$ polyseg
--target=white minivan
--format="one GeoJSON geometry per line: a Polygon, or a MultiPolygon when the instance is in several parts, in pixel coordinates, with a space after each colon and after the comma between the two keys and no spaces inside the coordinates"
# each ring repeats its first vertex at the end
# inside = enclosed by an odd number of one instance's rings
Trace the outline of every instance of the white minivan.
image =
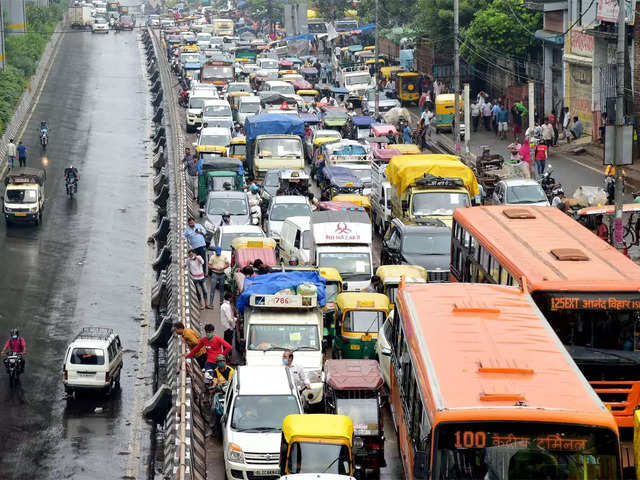
{"type": "Polygon", "coordinates": [[[284,263],[288,263],[293,259],[297,260],[297,264],[302,265],[308,265],[311,263],[310,256],[311,242],[310,217],[304,216],[296,216],[292,217],[288,217],[284,222],[281,229],[279,247],[279,254],[284,263]]]}
{"type": "Polygon", "coordinates": [[[227,479],[247,479],[280,477],[280,469],[279,465],[282,421],[287,415],[303,413],[303,409],[292,374],[288,367],[280,366],[239,366],[227,391],[225,402],[225,412],[222,418],[223,448],[227,479]]]}
{"type": "Polygon", "coordinates": [[[109,394],[120,385],[120,378],[123,365],[123,348],[119,337],[111,328],[91,327],[84,327],[67,348],[64,359],[63,370],[63,383],[69,399],[76,390],[101,390],[109,394]]]}

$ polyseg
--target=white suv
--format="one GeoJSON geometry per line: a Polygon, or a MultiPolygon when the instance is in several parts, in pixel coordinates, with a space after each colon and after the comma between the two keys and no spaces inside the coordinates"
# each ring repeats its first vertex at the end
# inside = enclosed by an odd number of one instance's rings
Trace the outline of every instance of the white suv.
{"type": "Polygon", "coordinates": [[[66,393],[70,396],[77,390],[102,390],[106,393],[110,393],[120,385],[120,377],[123,365],[123,348],[119,337],[112,329],[96,327],[85,327],[81,331],[67,348],[64,359],[63,370],[63,381],[66,393]]]}
{"type": "Polygon", "coordinates": [[[225,401],[225,412],[222,418],[223,447],[227,479],[247,480],[257,478],[279,478],[280,474],[279,464],[282,420],[289,414],[304,413],[291,372],[285,366],[240,366],[234,376],[225,401]]]}

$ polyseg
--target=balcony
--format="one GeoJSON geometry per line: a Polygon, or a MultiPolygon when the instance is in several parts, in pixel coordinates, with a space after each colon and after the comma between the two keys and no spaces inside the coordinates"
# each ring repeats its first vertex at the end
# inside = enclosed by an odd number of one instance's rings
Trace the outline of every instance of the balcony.
{"type": "Polygon", "coordinates": [[[568,9],[568,0],[525,0],[524,5],[527,9],[543,12],[548,12],[566,10],[568,9]]]}

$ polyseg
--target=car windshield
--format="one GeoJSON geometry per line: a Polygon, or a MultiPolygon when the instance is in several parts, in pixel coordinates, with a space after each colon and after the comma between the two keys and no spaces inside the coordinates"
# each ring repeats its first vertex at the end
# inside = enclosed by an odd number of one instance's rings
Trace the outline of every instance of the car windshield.
{"type": "Polygon", "coordinates": [[[344,323],[344,330],[347,332],[354,332],[361,333],[359,332],[377,333],[385,318],[385,312],[372,310],[350,310],[345,314],[344,323]]]}
{"type": "Polygon", "coordinates": [[[243,198],[224,198],[214,197],[209,201],[207,213],[211,215],[221,215],[227,211],[230,215],[247,215],[247,201],[243,198]]]}
{"type": "Polygon", "coordinates": [[[233,116],[229,104],[221,104],[219,105],[208,105],[204,107],[203,112],[203,116],[208,117],[206,116],[217,117],[228,117],[233,116]]]}
{"type": "Polygon", "coordinates": [[[121,22],[127,22],[131,23],[133,21],[131,16],[125,15],[126,16],[121,16],[120,19],[121,22]]]}
{"type": "Polygon", "coordinates": [[[223,233],[220,241],[220,245],[223,251],[231,251],[231,243],[234,238],[240,237],[247,238],[245,237],[256,238],[263,238],[265,233],[261,232],[251,231],[253,232],[241,232],[227,233],[223,233]]]}
{"type": "Polygon", "coordinates": [[[247,84],[240,83],[236,83],[234,84],[230,84],[227,89],[227,93],[240,92],[249,92],[251,91],[251,87],[247,84]]]}
{"type": "Polygon", "coordinates": [[[370,83],[371,79],[371,76],[367,74],[363,74],[361,75],[357,75],[349,76],[345,77],[345,84],[348,85],[362,84],[366,84],[370,83]]]}
{"type": "Polygon", "coordinates": [[[71,353],[70,358],[70,363],[78,365],[104,365],[105,360],[104,357],[104,352],[102,349],[86,348],[74,348],[71,353]]]}
{"type": "Polygon", "coordinates": [[[302,157],[302,147],[300,139],[293,139],[279,138],[271,139],[267,138],[258,140],[258,154],[265,156],[291,156],[302,157]]]}
{"type": "Polygon", "coordinates": [[[246,102],[241,102],[238,109],[240,113],[257,113],[260,109],[260,102],[254,102],[244,101],[246,102]]]}
{"type": "Polygon", "coordinates": [[[525,204],[532,203],[547,202],[547,198],[540,185],[537,184],[533,185],[522,185],[507,187],[506,203],[513,204],[525,204]]]}
{"type": "Polygon", "coordinates": [[[319,253],[318,267],[329,267],[336,268],[344,279],[347,276],[357,275],[370,276],[371,272],[370,255],[367,253],[358,253],[337,252],[333,253],[319,253]]]}
{"type": "Polygon", "coordinates": [[[258,324],[252,324],[249,328],[248,341],[249,343],[248,350],[283,350],[290,349],[292,350],[301,348],[315,350],[319,350],[320,345],[317,325],[258,324]]]}
{"type": "Polygon", "coordinates": [[[463,193],[451,192],[427,192],[415,194],[412,198],[412,214],[418,216],[451,216],[455,208],[469,206],[469,196],[463,193]]]}
{"type": "Polygon", "coordinates": [[[203,80],[218,79],[233,79],[233,68],[230,66],[208,66],[202,70],[202,76],[203,80]]]}
{"type": "Polygon", "coordinates": [[[378,401],[376,398],[346,399],[347,398],[336,399],[336,413],[350,417],[353,422],[355,435],[376,435],[378,432],[379,417],[378,419],[378,401]]]}
{"type": "Polygon", "coordinates": [[[295,94],[295,91],[293,85],[289,84],[285,85],[274,85],[270,87],[269,91],[272,92],[283,94],[295,94]]]}
{"type": "Polygon", "coordinates": [[[211,97],[206,98],[200,97],[191,97],[189,101],[189,108],[192,109],[202,109],[205,101],[211,99],[211,97]]]}
{"type": "Polygon", "coordinates": [[[350,475],[350,467],[349,450],[346,445],[323,443],[295,442],[291,445],[288,462],[288,469],[290,474],[305,473],[327,473],[345,475],[350,475]]]}
{"type": "Polygon", "coordinates": [[[230,142],[230,136],[226,135],[207,135],[205,134],[200,136],[199,141],[199,145],[223,146],[228,146],[230,142]]]}
{"type": "Polygon", "coordinates": [[[280,183],[280,170],[268,170],[265,175],[263,183],[263,186],[268,187],[279,187],[280,183]]]}
{"type": "Polygon", "coordinates": [[[102,17],[96,17],[94,23],[99,24],[107,23],[107,22],[106,18],[102,17]]]}
{"type": "Polygon", "coordinates": [[[349,170],[352,174],[358,178],[364,187],[371,187],[372,183],[371,168],[355,169],[350,168],[349,170]]]}
{"type": "Polygon", "coordinates": [[[403,253],[410,254],[445,255],[450,255],[451,236],[448,229],[441,233],[407,233],[404,238],[402,246],[403,253]]]}
{"type": "Polygon", "coordinates": [[[233,412],[231,418],[231,429],[246,432],[252,431],[261,432],[273,430],[274,431],[281,431],[282,421],[288,415],[301,413],[297,401],[293,395],[241,395],[236,397],[233,407],[233,412]]]}
{"type": "Polygon", "coordinates": [[[14,189],[10,190],[6,190],[6,195],[7,203],[27,204],[36,202],[37,198],[37,194],[36,190],[32,189],[19,189],[15,190],[14,189]]]}
{"type": "Polygon", "coordinates": [[[279,67],[278,61],[274,60],[264,60],[260,61],[259,67],[263,69],[278,69],[279,67]]]}
{"type": "Polygon", "coordinates": [[[302,216],[310,216],[311,213],[309,205],[305,203],[279,203],[274,205],[271,211],[269,218],[270,221],[284,221],[287,217],[302,216]]]}
{"type": "Polygon", "coordinates": [[[435,432],[435,447],[433,465],[433,478],[463,480],[552,479],[556,480],[579,479],[618,479],[620,470],[619,445],[615,433],[609,429],[593,426],[584,427],[575,425],[538,422],[467,422],[463,423],[441,423],[435,432]]]}

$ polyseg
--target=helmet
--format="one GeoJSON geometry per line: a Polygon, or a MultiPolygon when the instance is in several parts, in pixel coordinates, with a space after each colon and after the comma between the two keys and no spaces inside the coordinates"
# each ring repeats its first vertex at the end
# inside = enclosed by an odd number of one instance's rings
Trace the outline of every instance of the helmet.
{"type": "Polygon", "coordinates": [[[12,337],[15,336],[19,336],[19,330],[16,328],[14,328],[10,330],[10,334],[12,337]]]}
{"type": "Polygon", "coordinates": [[[224,190],[231,190],[231,184],[228,182],[224,182],[223,186],[224,190]]]}
{"type": "Polygon", "coordinates": [[[71,171],[74,167],[71,165],[69,165],[68,169],[69,168],[71,171]]]}
{"type": "Polygon", "coordinates": [[[256,185],[252,185],[251,188],[251,192],[254,193],[258,193],[259,191],[259,187],[256,185]]]}
{"type": "Polygon", "coordinates": [[[227,211],[226,211],[222,214],[222,218],[226,218],[224,217],[228,218],[230,217],[230,213],[227,211]]]}

